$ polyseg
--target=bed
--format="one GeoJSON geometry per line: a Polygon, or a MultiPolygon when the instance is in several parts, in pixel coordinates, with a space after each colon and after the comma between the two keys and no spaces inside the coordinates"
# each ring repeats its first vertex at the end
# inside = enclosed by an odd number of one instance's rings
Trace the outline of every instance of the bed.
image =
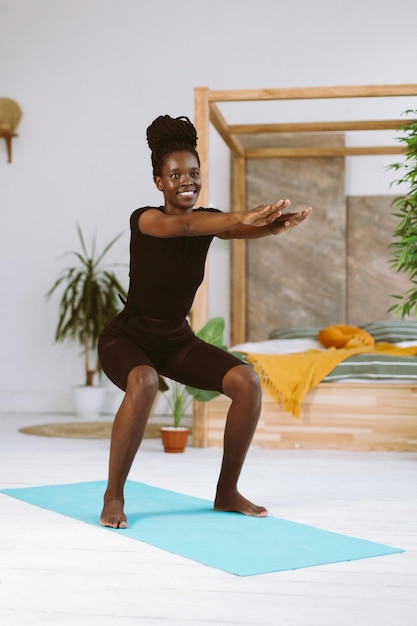
{"type": "MultiPolygon", "coordinates": [[[[398,158],[402,147],[390,139],[385,146],[386,134],[378,141],[378,133],[396,129],[400,122],[399,113],[407,109],[417,93],[417,84],[227,90],[212,90],[206,87],[195,87],[195,121],[204,183],[200,196],[201,205],[209,205],[209,138],[211,125],[230,151],[231,205],[233,210],[269,203],[271,197],[290,197],[295,204],[315,207],[307,226],[289,232],[283,237],[249,241],[236,240],[231,243],[230,300],[230,344],[237,345],[268,340],[285,340],[281,333],[291,327],[315,329],[337,323],[361,325],[377,320],[373,329],[376,341],[415,341],[402,335],[405,327],[393,338],[394,322],[383,319],[392,302],[390,293],[403,293],[409,286],[407,277],[387,266],[387,250],[393,229],[393,218],[390,212],[393,196],[350,196],[346,194],[346,161],[352,157],[398,158]],[[317,99],[329,108],[329,119],[317,118],[314,103],[317,99]],[[262,120],[257,124],[251,115],[248,123],[240,123],[253,107],[244,104],[252,103],[262,120]],[[369,99],[381,102],[386,119],[380,119],[377,106],[370,115],[369,99]],[[265,121],[263,105],[274,108],[273,124],[265,121]],[[345,119],[351,101],[359,107],[353,119],[345,119]],[[237,105],[241,106],[238,123],[232,123],[231,117],[237,115],[237,105]],[[355,137],[363,131],[365,141],[356,144],[355,137]],[[349,106],[344,110],[337,111],[338,102],[349,106]],[[280,328],[270,333],[279,320],[280,328]]],[[[265,390],[263,397],[263,408],[254,443],[261,446],[393,450],[417,450],[417,380],[412,376],[362,376],[368,365],[363,362],[361,379],[348,372],[346,364],[310,391],[304,399],[299,420],[284,411],[265,390]]],[[[195,404],[193,416],[193,445],[199,447],[221,445],[228,402],[224,397],[209,402],[195,404]]],[[[192,312],[192,326],[200,329],[208,319],[208,284],[206,280],[199,291],[192,312]]],[[[310,337],[291,337],[298,340],[315,339],[310,337]]]]}
{"type": "MultiPolygon", "coordinates": [[[[298,448],[417,451],[417,356],[397,356],[362,353],[350,357],[340,363],[314,388],[306,395],[302,403],[300,417],[296,418],[286,411],[264,389],[261,418],[254,438],[254,445],[272,448],[298,448]]],[[[283,354],[320,349],[317,339],[318,327],[284,327],[271,331],[269,340],[261,342],[245,342],[233,348],[248,353],[283,354]]],[[[363,326],[374,338],[377,343],[384,342],[402,347],[417,346],[417,322],[411,321],[402,322],[382,321],[363,326]]],[[[222,442],[225,418],[230,401],[222,396],[205,404],[206,446],[221,446],[222,442]]]]}

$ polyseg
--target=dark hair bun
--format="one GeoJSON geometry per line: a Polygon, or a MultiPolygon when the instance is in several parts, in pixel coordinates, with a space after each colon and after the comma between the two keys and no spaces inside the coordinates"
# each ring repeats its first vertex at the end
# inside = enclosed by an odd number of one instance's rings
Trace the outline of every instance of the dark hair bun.
{"type": "Polygon", "coordinates": [[[148,144],[152,152],[151,157],[154,177],[161,175],[164,159],[169,155],[178,150],[187,150],[193,153],[196,157],[200,166],[199,156],[196,150],[197,140],[197,134],[194,126],[189,119],[185,116],[174,118],[168,115],[162,115],[155,119],[147,129],[146,135],[148,144]]]}
{"type": "Polygon", "coordinates": [[[188,145],[194,149],[197,144],[197,136],[195,128],[189,119],[185,116],[174,118],[168,115],[162,115],[155,119],[147,129],[147,141],[152,152],[158,152],[165,150],[171,146],[180,145],[188,145]]]}

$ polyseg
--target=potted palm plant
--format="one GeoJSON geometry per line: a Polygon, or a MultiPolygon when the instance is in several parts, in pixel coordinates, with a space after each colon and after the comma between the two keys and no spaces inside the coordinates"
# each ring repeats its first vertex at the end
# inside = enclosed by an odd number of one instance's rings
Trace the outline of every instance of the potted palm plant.
{"type": "Polygon", "coordinates": [[[114,272],[109,268],[119,264],[103,265],[103,259],[122,234],[115,237],[107,244],[101,252],[96,253],[96,241],[95,236],[89,253],[79,223],[77,229],[80,246],[80,250],[66,253],[75,257],[75,263],[64,268],[46,295],[49,300],[59,288],[63,288],[59,305],[59,318],[55,333],[55,340],[60,343],[68,339],[80,344],[84,366],[84,385],[75,389],[77,411],[85,416],[95,416],[100,413],[100,409],[93,406],[95,396],[99,395],[98,401],[102,406],[104,397],[101,388],[94,385],[95,378],[100,369],[97,353],[97,344],[99,336],[107,322],[117,314],[120,308],[119,293],[125,298],[126,292],[114,272]],[[79,404],[84,396],[87,396],[88,408],[83,409],[79,404]]]}
{"type": "Polygon", "coordinates": [[[390,169],[400,172],[400,178],[391,183],[397,185],[408,185],[408,192],[396,198],[393,202],[392,214],[398,221],[393,234],[394,241],[390,245],[391,266],[398,271],[408,274],[412,285],[403,295],[393,295],[397,302],[389,308],[387,312],[393,312],[394,316],[401,315],[402,319],[412,314],[417,320],[417,118],[417,110],[407,110],[405,114],[414,116],[411,120],[397,128],[403,134],[398,138],[405,148],[406,156],[402,162],[391,164],[390,169]]]}
{"type": "MultiPolygon", "coordinates": [[[[173,418],[173,422],[172,426],[165,426],[161,427],[161,436],[165,452],[184,452],[187,442],[190,428],[181,426],[182,419],[190,406],[193,399],[203,402],[208,401],[219,395],[219,392],[198,389],[184,385],[172,380],[168,394],[168,403],[171,409],[173,418]]],[[[229,350],[223,343],[223,339],[225,324],[223,317],[217,317],[209,320],[196,335],[201,339],[224,350],[229,350]]],[[[234,352],[236,356],[241,357],[241,354],[234,352]]]]}

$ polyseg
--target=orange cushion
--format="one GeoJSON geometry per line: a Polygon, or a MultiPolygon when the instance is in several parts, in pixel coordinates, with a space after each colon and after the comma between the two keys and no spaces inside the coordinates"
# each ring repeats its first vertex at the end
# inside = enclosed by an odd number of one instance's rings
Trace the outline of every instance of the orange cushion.
{"type": "Polygon", "coordinates": [[[321,329],[317,337],[318,341],[326,348],[334,347],[337,348],[352,348],[364,346],[373,346],[375,342],[373,338],[369,333],[362,329],[354,326],[344,325],[333,325],[321,329]]]}

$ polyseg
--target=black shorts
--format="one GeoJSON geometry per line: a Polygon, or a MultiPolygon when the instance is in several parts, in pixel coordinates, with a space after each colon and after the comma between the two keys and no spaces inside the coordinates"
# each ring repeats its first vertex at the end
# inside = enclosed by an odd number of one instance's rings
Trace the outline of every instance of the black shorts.
{"type": "Polygon", "coordinates": [[[150,365],[160,374],[178,382],[200,389],[222,392],[222,382],[225,375],[231,368],[245,363],[226,351],[209,344],[196,337],[185,319],[177,321],[156,321],[140,317],[126,308],[106,326],[99,339],[98,350],[101,367],[110,380],[122,390],[126,390],[128,375],[133,368],[139,365],[150,365]]]}

